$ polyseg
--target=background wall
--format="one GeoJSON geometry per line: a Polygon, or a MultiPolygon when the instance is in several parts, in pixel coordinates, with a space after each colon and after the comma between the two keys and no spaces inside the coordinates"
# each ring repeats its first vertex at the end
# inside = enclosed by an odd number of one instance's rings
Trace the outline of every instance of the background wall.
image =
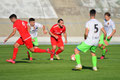
{"type": "MultiPolygon", "coordinates": [[[[59,18],[63,18],[67,29],[68,39],[69,43],[79,43],[82,41],[83,41],[84,28],[85,22],[89,20],[89,10],[94,8],[95,9],[97,10],[97,14],[96,18],[100,21],[103,22],[104,17],[104,13],[108,11],[111,13],[113,21],[115,22],[116,26],[117,32],[113,38],[112,41],[112,43],[120,43],[120,37],[119,39],[120,31],[120,26],[119,28],[120,22],[120,0],[0,0],[0,43],[2,43],[4,39],[12,30],[12,24],[9,20],[8,18],[10,14],[14,13],[17,14],[20,19],[28,21],[28,18],[32,17],[36,18],[36,22],[43,24],[48,27],[49,30],[52,26],[52,25],[56,24],[56,23],[59,18]]],[[[48,43],[50,42],[49,38],[49,34],[45,35],[42,32],[42,30],[39,30],[39,35],[38,35],[40,44],[41,43],[48,43]]],[[[13,43],[19,37],[18,33],[7,43],[13,43]]]]}

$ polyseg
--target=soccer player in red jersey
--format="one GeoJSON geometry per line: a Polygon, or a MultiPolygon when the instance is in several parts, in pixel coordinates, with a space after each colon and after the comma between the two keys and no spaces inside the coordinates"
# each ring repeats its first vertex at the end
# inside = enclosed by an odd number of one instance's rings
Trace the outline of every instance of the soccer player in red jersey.
{"type": "Polygon", "coordinates": [[[65,39],[65,43],[67,43],[67,39],[66,28],[64,25],[64,23],[63,19],[59,19],[57,24],[53,25],[51,29],[50,30],[51,39],[52,51],[54,53],[53,55],[52,53],[51,56],[50,60],[53,60],[53,57],[55,53],[55,55],[58,60],[61,58],[57,55],[60,53],[64,51],[64,44],[62,38],[62,32],[63,34],[65,39]],[[57,45],[59,49],[55,52],[57,45]]]}
{"type": "Polygon", "coordinates": [[[4,43],[8,41],[8,39],[15,35],[16,31],[18,31],[21,37],[18,39],[14,45],[13,54],[13,58],[5,61],[10,62],[14,64],[15,62],[16,56],[18,51],[18,47],[21,45],[25,44],[28,49],[32,52],[39,53],[48,53],[52,54],[50,49],[49,48],[45,50],[46,49],[34,48],[33,46],[31,36],[28,30],[30,28],[27,26],[28,22],[20,20],[21,19],[17,19],[17,16],[14,14],[12,14],[12,16],[11,14],[9,18],[13,24],[13,31],[4,41],[4,43]]]}

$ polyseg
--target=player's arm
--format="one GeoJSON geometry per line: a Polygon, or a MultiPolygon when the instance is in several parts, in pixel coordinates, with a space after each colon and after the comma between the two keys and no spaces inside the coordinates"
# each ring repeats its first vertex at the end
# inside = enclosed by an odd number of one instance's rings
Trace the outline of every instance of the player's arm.
{"type": "Polygon", "coordinates": [[[8,39],[9,39],[13,36],[14,36],[16,32],[16,28],[14,28],[12,32],[4,41],[4,43],[8,41],[8,39]]]}
{"type": "Polygon", "coordinates": [[[43,28],[43,33],[46,34],[47,34],[46,28],[43,24],[42,30],[43,28]]]}
{"type": "Polygon", "coordinates": [[[116,29],[113,29],[112,34],[111,32],[110,36],[107,37],[107,39],[109,39],[116,33],[116,29]]]}
{"type": "Polygon", "coordinates": [[[65,31],[63,34],[65,39],[65,43],[67,43],[67,33],[65,31]]]}
{"type": "Polygon", "coordinates": [[[86,28],[85,29],[84,39],[87,39],[88,34],[89,30],[90,29],[86,28]]]}
{"type": "Polygon", "coordinates": [[[50,30],[49,34],[55,38],[58,39],[58,36],[54,35],[50,30]]]}
{"type": "Polygon", "coordinates": [[[112,24],[112,28],[113,30],[111,34],[109,34],[111,35],[106,38],[109,39],[116,33],[115,24],[114,22],[110,23],[112,24]]]}
{"type": "Polygon", "coordinates": [[[105,30],[104,31],[104,27],[102,27],[101,30],[104,34],[104,41],[106,38],[107,34],[105,30]]]}

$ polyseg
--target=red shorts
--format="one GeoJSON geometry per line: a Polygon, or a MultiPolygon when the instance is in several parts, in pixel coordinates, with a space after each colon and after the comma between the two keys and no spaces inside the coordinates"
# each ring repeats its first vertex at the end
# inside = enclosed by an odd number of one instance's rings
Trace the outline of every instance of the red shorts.
{"type": "Polygon", "coordinates": [[[32,39],[30,38],[24,41],[23,40],[21,36],[16,42],[17,43],[21,45],[24,45],[25,44],[28,49],[31,48],[33,48],[32,39]]]}
{"type": "Polygon", "coordinates": [[[54,46],[55,45],[59,47],[64,46],[64,44],[62,38],[56,39],[53,37],[51,37],[51,45],[54,46]]]}

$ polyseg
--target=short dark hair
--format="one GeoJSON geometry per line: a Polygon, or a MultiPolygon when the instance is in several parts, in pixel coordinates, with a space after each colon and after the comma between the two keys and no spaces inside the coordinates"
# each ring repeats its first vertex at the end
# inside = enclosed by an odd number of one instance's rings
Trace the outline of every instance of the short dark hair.
{"type": "Polygon", "coordinates": [[[29,18],[29,23],[31,21],[35,21],[35,19],[33,18],[29,18]]]}
{"type": "Polygon", "coordinates": [[[90,12],[90,16],[95,16],[96,12],[96,10],[95,9],[91,9],[90,12]]]}
{"type": "Polygon", "coordinates": [[[108,12],[107,11],[104,15],[104,16],[107,15],[109,17],[112,15],[108,12]]]}
{"type": "Polygon", "coordinates": [[[63,20],[63,19],[59,19],[58,22],[59,24],[61,20],[62,22],[63,20]]]}
{"type": "Polygon", "coordinates": [[[16,18],[17,20],[17,18],[16,14],[11,14],[9,17],[9,19],[16,18]]]}

